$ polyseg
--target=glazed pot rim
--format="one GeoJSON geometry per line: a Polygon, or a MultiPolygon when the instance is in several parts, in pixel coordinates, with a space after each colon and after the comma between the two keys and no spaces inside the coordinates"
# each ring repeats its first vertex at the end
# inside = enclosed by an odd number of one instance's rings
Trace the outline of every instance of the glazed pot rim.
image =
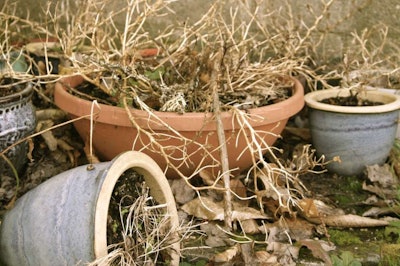
{"type": "Polygon", "coordinates": [[[380,90],[372,87],[371,87],[360,94],[364,96],[362,97],[372,101],[383,102],[383,105],[369,106],[338,106],[320,102],[322,100],[327,98],[340,96],[344,97],[350,95],[350,88],[339,88],[320,90],[314,91],[306,94],[304,98],[307,106],[314,109],[325,111],[341,113],[365,114],[378,113],[383,113],[395,111],[400,109],[400,96],[386,92],[380,90]]]}
{"type": "Polygon", "coordinates": [[[23,84],[26,84],[24,88],[20,91],[12,93],[12,94],[1,97],[0,98],[0,104],[3,104],[12,102],[20,100],[24,98],[28,98],[29,97],[33,94],[33,86],[31,82],[27,82],[23,84]]]}

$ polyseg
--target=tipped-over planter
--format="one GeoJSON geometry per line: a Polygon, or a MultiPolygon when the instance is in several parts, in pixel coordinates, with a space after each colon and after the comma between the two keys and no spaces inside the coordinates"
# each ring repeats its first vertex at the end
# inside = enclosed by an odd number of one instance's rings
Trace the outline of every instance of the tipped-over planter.
{"type": "MultiPolygon", "coordinates": [[[[219,146],[216,123],[212,113],[205,113],[197,112],[181,114],[172,112],[162,112],[156,111],[152,113],[169,126],[164,125],[155,118],[150,116],[148,112],[131,108],[130,113],[137,123],[142,129],[149,130],[159,133],[158,142],[164,147],[170,162],[178,168],[180,172],[188,176],[203,166],[215,165],[214,157],[216,161],[220,162],[219,146]],[[186,138],[197,143],[184,142],[174,134],[173,130],[177,131],[186,138]],[[181,157],[191,158],[183,163],[181,157]],[[213,155],[206,155],[204,149],[213,155]]],[[[93,134],[93,144],[97,155],[103,159],[108,159],[123,151],[130,150],[139,150],[150,155],[159,164],[162,169],[166,168],[167,162],[150,140],[143,133],[138,136],[138,131],[132,124],[127,113],[124,108],[100,104],[100,110],[95,107],[95,124],[93,134]],[[157,152],[151,151],[146,145],[152,146],[157,152]]],[[[263,141],[268,145],[272,145],[284,128],[289,118],[301,110],[304,105],[304,95],[303,88],[299,81],[295,80],[294,86],[291,97],[281,102],[247,111],[250,124],[260,135],[263,141]]],[[[244,170],[254,163],[250,154],[247,141],[251,141],[247,129],[241,128],[232,112],[222,112],[221,117],[227,142],[230,169],[244,170]]],[[[67,87],[75,87],[82,83],[82,78],[78,76],[66,77],[55,85],[55,104],[74,118],[91,114],[92,102],[76,97],[67,92],[67,87]]],[[[83,139],[87,141],[90,134],[90,124],[89,119],[83,119],[73,123],[83,139]]],[[[179,177],[175,171],[169,171],[166,177],[171,178],[179,177]]],[[[260,145],[265,149],[265,144],[260,145]]]]}
{"type": "MultiPolygon", "coordinates": [[[[107,217],[111,196],[116,183],[124,172],[131,169],[143,176],[146,184],[150,189],[150,195],[160,204],[166,203],[165,212],[170,218],[170,227],[173,233],[179,224],[175,202],[167,180],[158,165],[148,156],[139,152],[130,151],[120,155],[110,162],[95,164],[93,170],[88,170],[87,166],[81,166],[62,173],[46,181],[20,198],[13,209],[6,213],[0,228],[0,264],[20,266],[29,265],[82,265],[107,255],[107,217]]],[[[173,243],[169,253],[171,257],[171,265],[177,265],[179,261],[179,243],[173,243]]]]}
{"type": "Polygon", "coordinates": [[[350,94],[349,89],[330,89],[316,91],[306,94],[305,99],[306,103],[309,108],[309,119],[312,138],[312,142],[316,149],[318,156],[325,155],[328,160],[332,160],[335,156],[339,156],[341,162],[333,162],[327,165],[328,170],[343,175],[357,175],[363,172],[366,165],[383,164],[387,158],[393,145],[396,134],[400,104],[400,98],[396,95],[374,90],[370,90],[360,93],[361,97],[372,101],[384,103],[383,105],[371,106],[340,106],[321,103],[320,100],[338,96],[345,97],[350,94]]]}

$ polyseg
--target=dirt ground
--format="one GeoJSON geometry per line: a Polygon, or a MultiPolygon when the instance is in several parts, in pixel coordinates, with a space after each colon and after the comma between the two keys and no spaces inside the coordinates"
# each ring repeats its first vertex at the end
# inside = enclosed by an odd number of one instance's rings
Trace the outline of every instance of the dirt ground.
{"type": "MultiPolygon", "coordinates": [[[[8,209],[12,207],[14,200],[51,177],[74,167],[87,163],[84,148],[84,144],[71,124],[52,130],[54,138],[61,141],[55,150],[50,150],[48,145],[42,136],[38,136],[32,139],[31,159],[26,168],[20,177],[20,186],[16,197],[15,177],[1,176],[0,199],[0,219],[8,209]]],[[[333,243],[336,248],[329,253],[331,257],[336,259],[337,265],[351,265],[343,264],[345,260],[364,263],[362,265],[378,265],[381,260],[381,249],[385,244],[397,244],[400,228],[394,227],[331,228],[327,227],[320,229],[325,232],[319,232],[317,227],[315,237],[323,239],[333,243]]],[[[322,201],[331,206],[342,209],[347,214],[361,215],[372,206],[365,202],[373,194],[363,188],[363,183],[367,182],[367,174],[356,177],[344,177],[329,173],[317,174],[311,173],[301,177],[301,180],[308,189],[307,197],[322,201]]],[[[282,138],[275,145],[286,150],[282,156],[286,156],[296,145],[309,144],[310,140],[306,129],[300,134],[293,134],[293,130],[285,130],[282,138]]],[[[322,260],[317,258],[311,249],[302,248],[296,264],[301,265],[323,265],[322,260]]],[[[195,253],[189,251],[183,254],[188,258],[195,258],[206,263],[210,254],[204,253],[195,253]]],[[[39,99],[33,99],[38,110],[56,108],[52,104],[39,99]]],[[[60,117],[54,121],[55,124],[67,121],[66,117],[60,117]]],[[[397,217],[397,212],[390,212],[386,215],[397,217]]],[[[385,200],[378,200],[379,204],[384,204],[385,200]]],[[[397,190],[392,192],[397,193],[397,190]]]]}

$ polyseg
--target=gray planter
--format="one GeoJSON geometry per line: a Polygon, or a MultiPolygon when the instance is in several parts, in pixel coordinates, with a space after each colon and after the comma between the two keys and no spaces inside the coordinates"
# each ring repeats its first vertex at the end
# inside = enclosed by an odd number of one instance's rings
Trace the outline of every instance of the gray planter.
{"type": "Polygon", "coordinates": [[[376,101],[385,103],[384,105],[359,107],[345,106],[338,106],[321,103],[322,99],[339,96],[349,96],[349,89],[331,89],[316,91],[309,93],[305,96],[306,103],[309,108],[309,118],[312,143],[316,150],[318,156],[325,155],[328,160],[332,160],[336,156],[340,157],[341,162],[333,162],[327,165],[328,170],[341,175],[357,175],[363,172],[366,165],[379,164],[383,164],[387,158],[393,145],[396,134],[400,104],[400,98],[396,95],[374,90],[369,90],[359,95],[372,101],[376,101]]]}
{"type": "MultiPolygon", "coordinates": [[[[127,170],[132,169],[144,177],[146,184],[150,189],[150,194],[158,203],[166,205],[165,210],[170,219],[169,225],[173,231],[179,224],[174,198],[165,175],[154,161],[146,155],[139,152],[129,151],[120,155],[110,162],[95,164],[93,170],[88,170],[86,166],[78,167],[62,173],[46,181],[20,198],[13,209],[6,214],[0,228],[0,260],[6,265],[22,266],[27,265],[82,265],[107,255],[107,220],[109,204],[114,187],[121,175],[127,170]]],[[[177,265],[179,261],[179,242],[171,244],[170,249],[171,265],[177,265]]]]}

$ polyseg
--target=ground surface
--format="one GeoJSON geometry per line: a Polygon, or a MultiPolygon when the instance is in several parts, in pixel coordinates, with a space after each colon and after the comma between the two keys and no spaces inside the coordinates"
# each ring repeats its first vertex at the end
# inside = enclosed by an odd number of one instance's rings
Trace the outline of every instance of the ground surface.
{"type": "MultiPolygon", "coordinates": [[[[84,151],[84,144],[71,124],[53,130],[53,136],[69,145],[62,144],[52,151],[41,136],[35,137],[33,143],[32,158],[27,167],[20,177],[20,185],[17,196],[15,198],[15,177],[1,176],[0,203],[0,219],[7,209],[12,207],[14,199],[19,197],[42,182],[59,173],[79,165],[86,164],[87,160],[84,151]]],[[[353,263],[361,262],[365,265],[378,265],[381,260],[381,248],[387,244],[396,243],[400,232],[398,227],[379,227],[354,229],[354,228],[328,228],[325,235],[316,233],[316,237],[332,242],[337,248],[329,253],[336,265],[358,265],[353,263]],[[346,260],[351,262],[346,264],[346,260]]],[[[332,206],[343,209],[346,214],[354,214],[361,215],[372,206],[364,203],[371,196],[371,192],[365,191],[361,186],[367,179],[366,174],[358,177],[343,177],[328,173],[322,174],[309,174],[302,176],[301,180],[308,189],[308,197],[322,201],[332,206]]],[[[309,139],[285,131],[283,139],[278,141],[277,145],[285,149],[291,149],[300,143],[307,144],[309,139]]],[[[300,265],[325,264],[319,259],[315,259],[309,250],[302,248],[296,263],[300,265]]],[[[209,251],[196,252],[186,251],[187,260],[192,259],[197,260],[198,265],[206,264],[216,249],[212,249],[211,256],[209,251]]],[[[36,101],[37,109],[54,108],[53,104],[36,101]]],[[[57,123],[66,121],[66,117],[61,117],[53,122],[57,123]]],[[[196,263],[192,261],[187,265],[196,263]]],[[[397,217],[392,212],[391,216],[397,217]]]]}

